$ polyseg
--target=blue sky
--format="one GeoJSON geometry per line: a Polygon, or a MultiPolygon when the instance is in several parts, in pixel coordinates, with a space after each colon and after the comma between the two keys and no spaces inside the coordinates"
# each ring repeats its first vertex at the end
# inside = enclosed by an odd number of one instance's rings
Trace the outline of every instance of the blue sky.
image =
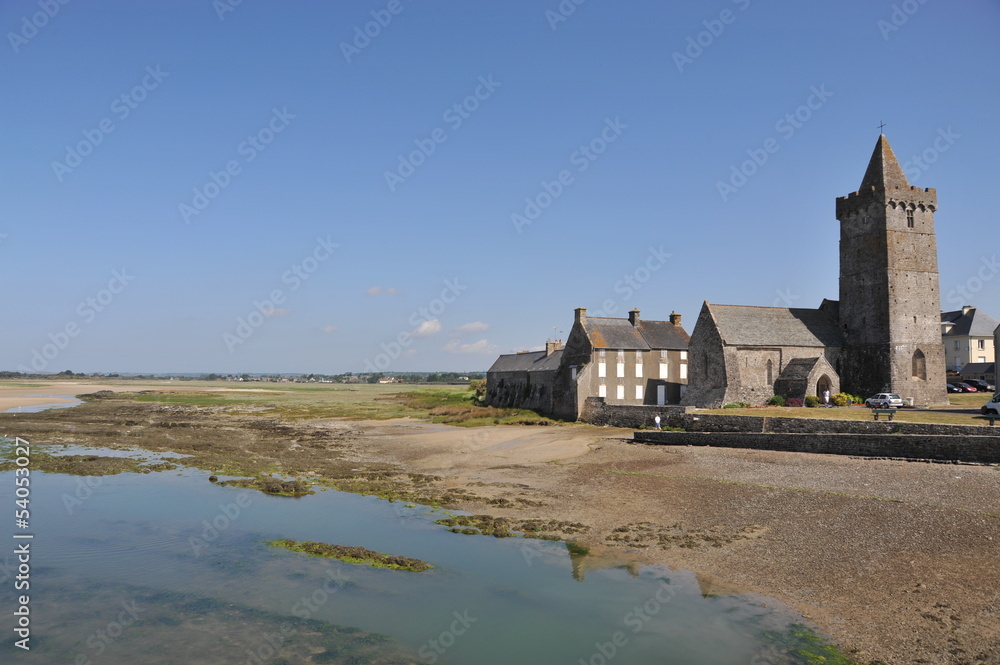
{"type": "Polygon", "coordinates": [[[690,333],[703,302],[811,307],[838,295],[838,232],[834,199],[858,189],[881,123],[912,184],[938,189],[937,225],[943,307],[974,304],[1000,319],[995,208],[990,202],[998,177],[1000,1],[824,2],[737,0],[691,3],[605,0],[473,3],[397,0],[326,2],[72,2],[15,0],[0,3],[0,69],[5,139],[0,179],[0,257],[6,314],[0,320],[0,369],[144,372],[300,372],[474,370],[487,368],[498,354],[538,346],[569,333],[575,306],[619,317],[635,306],[650,320],[680,312],[690,333]]]}

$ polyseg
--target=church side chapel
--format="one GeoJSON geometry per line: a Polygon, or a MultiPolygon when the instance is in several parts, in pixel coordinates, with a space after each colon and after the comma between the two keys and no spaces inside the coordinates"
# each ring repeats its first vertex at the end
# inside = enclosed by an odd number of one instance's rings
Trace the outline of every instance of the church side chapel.
{"type": "Polygon", "coordinates": [[[681,404],[715,409],[731,401],[762,405],[775,395],[801,399],[828,391],[867,395],[886,391],[913,398],[916,406],[947,405],[945,355],[940,332],[940,298],[934,216],[937,206],[936,189],[911,187],[884,134],[879,137],[858,191],[836,199],[836,216],[840,224],[840,301],[824,300],[818,309],[759,307],[704,303],[689,343],[689,385],[681,404]]]}

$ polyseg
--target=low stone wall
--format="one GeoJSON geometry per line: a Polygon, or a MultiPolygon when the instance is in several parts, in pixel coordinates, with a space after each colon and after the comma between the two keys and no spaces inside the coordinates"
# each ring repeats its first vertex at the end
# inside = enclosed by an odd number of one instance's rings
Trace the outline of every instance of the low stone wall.
{"type": "Polygon", "coordinates": [[[975,463],[1000,464],[1000,435],[986,436],[925,435],[919,434],[838,434],[699,432],[637,431],[634,435],[634,442],[661,445],[711,446],[825,454],[971,462],[975,463]]]}
{"type": "Polygon", "coordinates": [[[883,434],[970,436],[985,436],[1000,435],[1000,428],[990,428],[984,420],[984,425],[943,425],[881,420],[867,420],[863,421],[814,418],[793,418],[691,413],[671,413],[665,424],[682,428],[690,432],[790,433],[813,434],[883,434]]]}
{"type": "Polygon", "coordinates": [[[580,417],[581,421],[597,425],[630,428],[653,427],[655,415],[661,416],[661,422],[664,426],[671,420],[684,415],[689,408],[675,405],[660,406],[652,405],[609,405],[601,398],[590,397],[586,400],[580,417]]]}

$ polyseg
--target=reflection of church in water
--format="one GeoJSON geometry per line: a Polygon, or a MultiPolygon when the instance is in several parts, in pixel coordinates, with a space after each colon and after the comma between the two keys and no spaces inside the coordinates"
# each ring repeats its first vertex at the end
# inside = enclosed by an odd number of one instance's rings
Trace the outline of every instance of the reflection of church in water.
{"type": "Polygon", "coordinates": [[[689,384],[682,404],[713,408],[736,400],[760,405],[776,394],[788,397],[820,396],[824,390],[866,395],[887,391],[914,398],[916,406],[947,404],[945,358],[940,329],[940,301],[934,217],[937,203],[936,190],[911,187],[884,134],[880,136],[858,191],[836,199],[836,215],[840,223],[840,301],[824,300],[818,309],[713,305],[705,301],[689,344],[689,384]]]}

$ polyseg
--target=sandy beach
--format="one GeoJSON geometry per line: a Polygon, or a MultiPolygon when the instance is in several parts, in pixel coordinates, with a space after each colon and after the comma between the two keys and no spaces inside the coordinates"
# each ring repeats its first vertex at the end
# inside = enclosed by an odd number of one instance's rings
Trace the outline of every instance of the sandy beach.
{"type": "MultiPolygon", "coordinates": [[[[202,469],[239,459],[248,468],[278,464],[293,474],[355,491],[429,497],[471,512],[511,520],[540,519],[585,526],[583,531],[553,526],[553,533],[591,546],[593,566],[656,563],[693,571],[714,593],[745,592],[774,597],[805,615],[861,663],[1000,664],[1000,470],[987,466],[935,464],[721,448],[647,446],[630,443],[631,431],[582,426],[456,428],[409,419],[357,422],[329,419],[289,423],[204,409],[131,402],[97,402],[75,409],[0,417],[0,432],[29,437],[36,443],[83,443],[187,452],[202,457],[202,469]]],[[[88,392],[102,387],[82,385],[65,389],[88,392]]]]}

